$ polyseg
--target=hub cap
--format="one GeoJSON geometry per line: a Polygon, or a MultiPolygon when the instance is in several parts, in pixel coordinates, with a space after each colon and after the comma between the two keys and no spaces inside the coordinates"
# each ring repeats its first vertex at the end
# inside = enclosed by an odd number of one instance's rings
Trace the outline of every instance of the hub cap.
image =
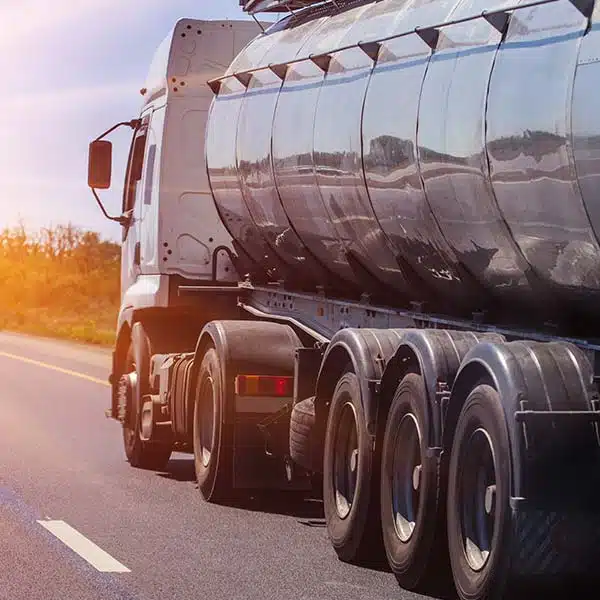
{"type": "Polygon", "coordinates": [[[395,434],[393,449],[393,455],[391,477],[392,504],[396,533],[402,542],[408,542],[412,536],[417,522],[421,485],[422,462],[421,455],[421,437],[416,418],[410,412],[403,417],[395,434]]]}
{"type": "Polygon", "coordinates": [[[357,421],[355,409],[351,402],[346,402],[341,410],[339,422],[336,431],[334,442],[333,481],[333,487],[335,495],[336,509],[339,517],[343,519],[347,517],[351,510],[356,489],[359,458],[357,421]]]}
{"type": "Polygon", "coordinates": [[[117,388],[118,412],[118,418],[121,423],[133,428],[134,424],[132,421],[133,403],[136,396],[137,388],[137,373],[134,371],[120,377],[117,388]]]}
{"type": "Polygon", "coordinates": [[[215,417],[215,409],[214,405],[215,399],[213,378],[209,376],[204,379],[202,383],[200,392],[199,429],[199,438],[202,462],[205,467],[209,465],[214,445],[215,417]]]}
{"type": "Polygon", "coordinates": [[[496,481],[495,458],[491,440],[488,433],[482,428],[478,428],[471,435],[463,450],[462,455],[464,459],[461,464],[459,478],[461,526],[465,556],[471,568],[476,571],[481,570],[487,562],[490,554],[495,527],[496,507],[496,481]]]}

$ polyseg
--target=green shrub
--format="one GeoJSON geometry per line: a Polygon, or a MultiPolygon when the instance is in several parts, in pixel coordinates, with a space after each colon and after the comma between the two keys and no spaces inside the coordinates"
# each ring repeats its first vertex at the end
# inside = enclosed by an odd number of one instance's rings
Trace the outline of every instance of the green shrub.
{"type": "Polygon", "coordinates": [[[30,234],[22,227],[0,231],[0,328],[71,339],[98,344],[109,345],[113,343],[115,323],[119,305],[120,245],[102,240],[99,234],[65,225],[30,234]]]}

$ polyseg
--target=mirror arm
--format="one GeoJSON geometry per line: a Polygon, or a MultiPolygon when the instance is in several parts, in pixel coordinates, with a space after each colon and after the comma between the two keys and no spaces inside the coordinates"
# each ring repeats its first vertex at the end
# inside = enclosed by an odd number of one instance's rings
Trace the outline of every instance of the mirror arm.
{"type": "Polygon", "coordinates": [[[91,188],[94,197],[103,214],[106,218],[110,220],[118,223],[122,226],[126,226],[129,222],[131,217],[130,213],[126,213],[122,215],[117,217],[109,215],[106,211],[95,189],[91,188]]]}
{"type": "MultiPolygon", "coordinates": [[[[129,212],[119,216],[112,216],[107,213],[95,189],[91,188],[94,197],[103,214],[107,219],[118,223],[122,226],[127,226],[131,218],[131,213],[129,212]]],[[[127,126],[136,131],[141,126],[141,119],[131,119],[133,120],[120,122],[116,124],[104,132],[93,141],[99,141],[119,127],[123,126],[127,126]]]]}
{"type": "Polygon", "coordinates": [[[116,124],[97,137],[94,141],[99,141],[112,132],[116,129],[122,126],[127,126],[134,130],[136,130],[140,127],[141,123],[141,119],[132,119],[134,120],[120,122],[116,124]]]}

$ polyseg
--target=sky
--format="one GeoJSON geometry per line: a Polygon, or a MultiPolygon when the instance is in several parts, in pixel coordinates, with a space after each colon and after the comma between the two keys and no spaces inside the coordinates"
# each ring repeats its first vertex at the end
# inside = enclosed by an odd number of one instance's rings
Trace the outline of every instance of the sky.
{"type": "MultiPolygon", "coordinates": [[[[236,0],[55,0],[0,0],[0,73],[2,77],[0,100],[0,230],[22,223],[31,230],[67,223],[100,232],[106,239],[120,239],[120,228],[103,217],[87,186],[87,154],[89,142],[116,122],[137,117],[141,104],[139,89],[143,86],[154,51],[179,18],[222,19],[245,18],[236,0]]],[[[122,128],[123,134],[111,137],[114,145],[113,186],[109,192],[100,192],[106,208],[114,214],[119,213],[124,157],[127,153],[131,131],[122,128]]]]}

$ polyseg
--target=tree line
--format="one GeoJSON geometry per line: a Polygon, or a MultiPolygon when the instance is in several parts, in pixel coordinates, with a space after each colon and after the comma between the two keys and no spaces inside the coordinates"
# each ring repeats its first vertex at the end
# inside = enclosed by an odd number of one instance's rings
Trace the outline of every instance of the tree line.
{"type": "Polygon", "coordinates": [[[30,232],[23,226],[1,230],[0,235],[0,327],[100,343],[111,343],[119,301],[120,245],[103,239],[99,233],[85,230],[69,224],[30,232]]]}

